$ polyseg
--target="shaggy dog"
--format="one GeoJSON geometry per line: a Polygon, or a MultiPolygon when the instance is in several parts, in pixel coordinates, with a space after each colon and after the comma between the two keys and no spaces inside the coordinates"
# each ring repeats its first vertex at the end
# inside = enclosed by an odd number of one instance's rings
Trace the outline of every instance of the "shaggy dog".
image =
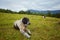
{"type": "Polygon", "coordinates": [[[21,33],[28,38],[30,38],[30,35],[31,33],[29,29],[27,29],[27,25],[30,25],[29,19],[25,17],[20,20],[15,21],[14,24],[14,28],[20,30],[21,33]]]}

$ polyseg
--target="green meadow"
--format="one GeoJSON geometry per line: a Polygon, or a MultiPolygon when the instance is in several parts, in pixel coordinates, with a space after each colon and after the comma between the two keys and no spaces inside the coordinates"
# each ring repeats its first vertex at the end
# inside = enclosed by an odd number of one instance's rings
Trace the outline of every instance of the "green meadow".
{"type": "Polygon", "coordinates": [[[42,16],[36,15],[32,15],[22,14],[18,14],[4,13],[0,13],[0,40],[60,40],[60,18],[49,17],[43,18],[42,16]],[[31,30],[32,34],[30,39],[28,39],[24,36],[21,34],[19,30],[15,30],[13,26],[13,25],[16,20],[20,20],[21,18],[25,17],[26,17],[30,19],[31,25],[28,25],[28,28],[31,30]]]}

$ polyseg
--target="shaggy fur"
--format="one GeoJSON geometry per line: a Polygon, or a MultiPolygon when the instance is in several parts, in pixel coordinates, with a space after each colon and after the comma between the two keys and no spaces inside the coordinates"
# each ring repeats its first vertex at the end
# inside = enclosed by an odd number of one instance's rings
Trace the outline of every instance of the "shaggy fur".
{"type": "Polygon", "coordinates": [[[14,28],[20,30],[20,32],[28,38],[30,38],[30,35],[31,33],[29,29],[27,29],[27,25],[30,25],[29,19],[25,17],[20,20],[15,21],[14,24],[14,28]]]}

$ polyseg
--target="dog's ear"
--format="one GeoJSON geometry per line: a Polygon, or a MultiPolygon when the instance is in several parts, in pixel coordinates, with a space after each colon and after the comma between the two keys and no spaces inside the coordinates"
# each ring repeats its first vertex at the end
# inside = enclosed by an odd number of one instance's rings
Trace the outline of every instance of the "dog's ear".
{"type": "Polygon", "coordinates": [[[30,20],[28,18],[24,17],[22,20],[23,23],[26,24],[28,24],[26,23],[30,20]]]}

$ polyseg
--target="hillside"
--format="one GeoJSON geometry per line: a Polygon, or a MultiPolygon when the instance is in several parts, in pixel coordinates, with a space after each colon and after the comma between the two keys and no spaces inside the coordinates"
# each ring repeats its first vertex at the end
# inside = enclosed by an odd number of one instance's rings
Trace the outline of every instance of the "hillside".
{"type": "Polygon", "coordinates": [[[54,14],[59,13],[60,13],[60,10],[36,10],[30,9],[29,11],[33,12],[44,13],[48,13],[48,11],[49,11],[54,14]]]}
{"type": "Polygon", "coordinates": [[[20,14],[10,14],[4,13],[0,13],[0,40],[28,40],[30,39],[28,39],[20,33],[20,31],[14,29],[13,26],[14,21],[15,21],[22,18],[26,16],[27,17],[30,19],[31,25],[28,26],[28,27],[31,31],[32,32],[31,39],[30,40],[60,40],[60,18],[56,18],[50,17],[43,18],[43,17],[38,15],[34,15],[20,14]]]}

